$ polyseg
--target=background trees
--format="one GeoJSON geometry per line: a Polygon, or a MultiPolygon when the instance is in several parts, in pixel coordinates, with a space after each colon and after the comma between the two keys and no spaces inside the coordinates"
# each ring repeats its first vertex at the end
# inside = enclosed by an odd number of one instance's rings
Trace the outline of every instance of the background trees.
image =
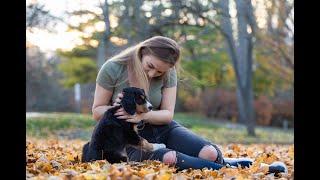
{"type": "MultiPolygon", "coordinates": [[[[72,50],[58,49],[49,61],[48,55],[27,56],[27,63],[27,106],[27,110],[37,110],[32,103],[42,107],[47,105],[40,105],[41,97],[34,97],[32,92],[39,91],[45,86],[44,81],[51,85],[46,90],[51,96],[55,94],[57,98],[51,98],[52,103],[65,96],[62,92],[69,92],[71,96],[68,103],[62,103],[69,106],[68,110],[72,111],[72,89],[75,83],[81,83],[83,87],[94,83],[97,72],[103,62],[116,53],[134,43],[155,35],[161,35],[168,36],[178,41],[182,48],[182,63],[188,78],[182,75],[178,87],[178,99],[176,111],[190,111],[205,114],[211,118],[220,118],[247,124],[249,134],[254,135],[254,127],[256,123],[263,125],[280,124],[275,122],[280,120],[293,121],[294,63],[293,48],[294,44],[293,15],[293,1],[285,0],[266,1],[268,0],[250,1],[241,0],[219,1],[194,0],[186,1],[151,1],[147,0],[129,1],[96,1],[96,7],[92,8],[84,7],[67,11],[67,19],[56,18],[50,14],[50,10],[46,6],[31,2],[27,6],[27,19],[26,30],[31,32],[34,27],[47,30],[54,29],[55,25],[63,20],[68,26],[68,32],[78,33],[81,39],[78,44],[72,50]],[[54,90],[61,93],[50,93],[49,89],[54,87],[60,90],[54,90]],[[286,112],[274,111],[281,106],[286,112]],[[33,74],[39,71],[38,79],[33,74]],[[47,65],[40,66],[40,62],[47,65]],[[49,80],[44,80],[47,75],[49,80]],[[76,18],[79,22],[75,23],[76,18]]],[[[88,92],[81,101],[86,102],[82,107],[91,107],[92,92],[88,92]]],[[[27,49],[32,46],[27,44],[27,49]]],[[[60,109],[58,104],[56,110],[60,109]]]]}

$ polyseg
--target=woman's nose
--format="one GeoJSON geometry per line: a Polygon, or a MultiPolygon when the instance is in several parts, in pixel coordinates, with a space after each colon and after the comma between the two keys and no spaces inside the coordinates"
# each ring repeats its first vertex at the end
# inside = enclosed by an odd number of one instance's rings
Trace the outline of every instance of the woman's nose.
{"type": "Polygon", "coordinates": [[[151,69],[148,73],[149,78],[153,78],[156,72],[152,70],[151,69]]]}

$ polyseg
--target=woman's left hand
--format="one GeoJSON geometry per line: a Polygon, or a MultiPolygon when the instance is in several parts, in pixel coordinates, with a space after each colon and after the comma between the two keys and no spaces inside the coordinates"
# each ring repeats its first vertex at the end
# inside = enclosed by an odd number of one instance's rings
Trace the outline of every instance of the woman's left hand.
{"type": "Polygon", "coordinates": [[[118,109],[114,115],[117,116],[118,119],[122,119],[127,121],[128,122],[135,123],[139,123],[142,119],[141,114],[138,114],[136,113],[133,115],[128,114],[123,108],[119,108],[121,109],[118,109]]]}

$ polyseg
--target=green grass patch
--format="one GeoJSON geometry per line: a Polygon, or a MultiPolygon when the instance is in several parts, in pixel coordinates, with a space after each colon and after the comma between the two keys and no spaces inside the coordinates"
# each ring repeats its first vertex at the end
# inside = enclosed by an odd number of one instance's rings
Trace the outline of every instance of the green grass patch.
{"type": "Polygon", "coordinates": [[[190,129],[190,130],[208,140],[217,144],[232,143],[250,144],[253,143],[263,143],[286,144],[290,144],[294,143],[294,135],[292,131],[284,131],[280,129],[274,130],[269,130],[257,127],[255,128],[256,136],[254,137],[248,135],[246,129],[226,128],[222,126],[217,124],[213,121],[209,121],[204,117],[200,114],[194,113],[175,113],[174,119],[182,125],[190,129]]]}
{"type": "Polygon", "coordinates": [[[205,127],[209,129],[214,129],[221,128],[221,126],[213,123],[212,122],[208,122],[205,118],[198,114],[194,113],[175,113],[174,118],[174,120],[178,122],[180,124],[186,127],[187,128],[198,128],[205,127]]]}
{"type": "MultiPolygon", "coordinates": [[[[217,144],[234,143],[248,144],[253,143],[262,143],[285,144],[294,144],[294,136],[293,131],[284,131],[280,129],[270,130],[256,127],[256,137],[248,137],[246,129],[226,128],[217,124],[213,121],[209,121],[205,118],[198,114],[192,113],[176,113],[173,119],[195,133],[212,142],[217,144]]],[[[27,118],[26,123],[26,130],[27,136],[38,137],[61,136],[61,134],[71,138],[89,139],[96,122],[91,115],[68,113],[48,113],[40,116],[27,118]]]]}
{"type": "Polygon", "coordinates": [[[255,143],[264,143],[269,144],[267,143],[276,144],[292,144],[294,143],[294,139],[293,132],[289,132],[278,130],[274,130],[272,131],[259,128],[255,128],[256,135],[255,137],[249,136],[248,135],[246,130],[242,129],[221,128],[213,129],[203,127],[197,128],[199,127],[195,128],[191,128],[191,131],[196,132],[194,133],[199,134],[206,139],[217,144],[234,143],[248,144],[255,143]]]}
{"type": "Polygon", "coordinates": [[[41,116],[37,117],[31,117],[26,119],[26,135],[28,136],[43,137],[47,137],[52,135],[56,135],[56,132],[69,131],[67,130],[76,129],[90,130],[95,124],[96,122],[92,117],[91,115],[87,115],[72,113],[48,113],[46,114],[42,114],[41,116]]]}

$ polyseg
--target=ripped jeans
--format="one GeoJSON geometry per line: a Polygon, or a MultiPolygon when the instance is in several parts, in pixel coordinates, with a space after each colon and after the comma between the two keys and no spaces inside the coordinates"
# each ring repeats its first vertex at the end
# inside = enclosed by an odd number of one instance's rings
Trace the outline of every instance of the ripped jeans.
{"type": "Polygon", "coordinates": [[[222,156],[220,149],[214,144],[197,135],[186,128],[182,126],[173,120],[167,125],[152,125],[146,122],[143,129],[139,131],[140,136],[146,139],[151,143],[162,143],[166,145],[166,148],[163,148],[150,153],[144,152],[138,149],[131,147],[127,147],[127,154],[130,161],[136,161],[141,162],[144,160],[158,160],[162,161],[164,154],[170,151],[176,151],[176,160],[175,165],[177,170],[181,170],[190,168],[197,169],[201,169],[206,167],[209,169],[217,170],[225,166],[225,162],[222,156]],[[218,156],[215,162],[199,158],[198,156],[202,148],[211,144],[218,152],[218,156]]]}

